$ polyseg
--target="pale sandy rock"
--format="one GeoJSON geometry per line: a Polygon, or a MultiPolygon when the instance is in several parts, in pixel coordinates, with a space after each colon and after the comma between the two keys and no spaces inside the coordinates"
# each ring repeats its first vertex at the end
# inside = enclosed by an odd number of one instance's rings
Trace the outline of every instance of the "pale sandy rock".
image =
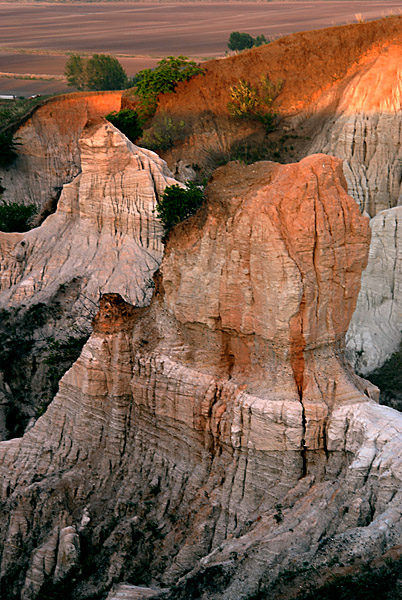
{"type": "Polygon", "coordinates": [[[63,285],[67,285],[74,279],[81,281],[81,295],[91,302],[97,302],[100,294],[106,292],[118,292],[130,302],[142,305],[148,302],[152,292],[147,284],[161,261],[163,228],[153,212],[157,197],[167,185],[175,183],[163,161],[155,153],[138,148],[108,122],[96,122],[85,129],[80,141],[82,171],[71,184],[65,185],[55,214],[49,216],[40,227],[22,234],[0,234],[2,254],[1,302],[3,306],[44,302],[63,285]]]}
{"type": "Polygon", "coordinates": [[[355,198],[362,210],[373,216],[382,210],[391,208],[401,203],[402,191],[402,128],[400,116],[402,105],[402,70],[400,45],[387,44],[383,47],[375,47],[360,59],[358,65],[353,65],[347,75],[328,92],[321,97],[317,106],[310,107],[310,112],[323,111],[323,116],[327,115],[323,126],[319,127],[309,145],[308,153],[322,152],[336,156],[344,160],[344,170],[348,185],[349,193],[355,198]]]}
{"type": "Polygon", "coordinates": [[[347,355],[356,370],[363,374],[367,374],[380,367],[391,354],[398,350],[402,339],[402,207],[396,207],[387,211],[383,211],[371,220],[372,238],[369,254],[368,264],[362,276],[362,283],[355,312],[349,327],[346,339],[347,345],[347,355]]]}
{"type": "Polygon", "coordinates": [[[9,169],[0,169],[0,179],[5,190],[3,199],[24,204],[34,203],[39,209],[57,197],[62,186],[71,181],[80,171],[80,156],[79,139],[88,120],[103,116],[111,112],[120,110],[122,91],[119,92],[90,92],[62,95],[48,100],[34,111],[17,130],[14,135],[18,157],[16,162],[9,169]]]}
{"type": "Polygon", "coordinates": [[[70,184],[64,186],[55,214],[50,215],[41,226],[24,233],[0,233],[0,307],[8,311],[9,327],[2,330],[6,341],[2,357],[4,364],[4,352],[15,343],[14,339],[8,340],[8,335],[20,335],[23,345],[26,338],[35,340],[31,352],[22,356],[12,352],[7,367],[13,375],[8,374],[7,379],[13,389],[13,394],[5,396],[8,404],[19,411],[18,422],[27,423],[43,403],[49,403],[53,394],[47,362],[51,350],[48,340],[70,340],[72,335],[79,339],[89,335],[91,321],[97,310],[100,294],[107,292],[118,292],[126,299],[136,305],[142,306],[149,303],[153,290],[152,277],[162,258],[163,246],[162,242],[163,228],[154,211],[157,199],[167,186],[176,183],[166,165],[155,153],[135,146],[111,124],[103,120],[96,120],[86,126],[80,139],[81,171],[70,184]],[[31,333],[17,332],[24,318],[31,333]],[[42,317],[36,321],[28,315],[38,309],[42,317]]]}
{"type": "MultiPolygon", "coordinates": [[[[30,560],[15,538],[40,549],[47,539],[40,523],[56,528],[79,527],[86,514],[85,538],[88,550],[99,556],[100,569],[96,578],[79,583],[81,597],[107,593],[114,582],[145,576],[171,588],[163,597],[245,599],[268,582],[272,599],[292,597],[279,591],[280,573],[307,562],[311,583],[328,572],[328,562],[340,553],[346,566],[386,553],[401,544],[401,423],[392,410],[377,406],[369,397],[373,390],[345,365],[342,348],[345,332],[354,309],[369,244],[368,219],[360,214],[357,204],[346,194],[341,161],[319,154],[293,166],[261,163],[247,167],[234,163],[217,172],[207,191],[208,205],[170,234],[161,274],[156,278],[155,295],[150,308],[135,308],[113,293],[103,297],[92,335],[75,364],[60,381],[59,392],[46,412],[22,438],[0,444],[1,543],[9,550],[2,556],[1,573],[11,595],[27,585],[30,560]],[[20,565],[20,580],[6,579],[15,564],[20,565]],[[74,498],[73,508],[65,514],[65,497],[74,498]],[[201,596],[191,595],[201,588],[201,596]]],[[[300,582],[297,577],[288,584],[298,591],[300,582]]]]}
{"type": "MultiPolygon", "coordinates": [[[[201,560],[197,568],[178,583],[179,591],[168,597],[186,599],[186,584],[193,580],[209,582],[218,568],[227,573],[229,583],[212,596],[218,599],[244,598],[258,590],[273,599],[295,598],[299,590],[306,591],[333,579],[334,575],[347,575],[367,561],[373,564],[389,549],[398,546],[402,533],[401,485],[402,481],[402,416],[392,409],[368,402],[336,408],[328,422],[328,453],[327,472],[324,481],[303,479],[282,501],[282,505],[253,524],[251,531],[236,539],[230,539],[201,560]],[[346,451],[354,458],[349,466],[343,463],[346,451]],[[276,578],[282,570],[288,576],[282,580],[276,578]]],[[[200,598],[209,598],[205,592],[200,598]]]]}
{"type": "Polygon", "coordinates": [[[56,582],[60,581],[66,578],[74,567],[78,564],[80,553],[80,539],[74,526],[68,526],[61,530],[59,535],[57,556],[55,569],[53,579],[56,582]]]}
{"type": "Polygon", "coordinates": [[[136,586],[128,584],[120,584],[112,591],[111,591],[106,600],[141,600],[147,598],[157,597],[157,591],[152,589],[141,586],[136,586]]]}
{"type": "Polygon", "coordinates": [[[24,586],[21,593],[21,600],[30,600],[36,598],[45,580],[45,578],[50,576],[56,564],[56,558],[58,538],[58,532],[56,528],[41,546],[35,549],[32,554],[30,567],[27,572],[24,586]]]}

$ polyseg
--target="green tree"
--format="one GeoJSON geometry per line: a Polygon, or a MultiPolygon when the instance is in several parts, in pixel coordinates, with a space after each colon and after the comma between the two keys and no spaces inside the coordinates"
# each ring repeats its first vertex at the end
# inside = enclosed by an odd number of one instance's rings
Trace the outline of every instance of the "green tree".
{"type": "Polygon", "coordinates": [[[79,90],[83,90],[87,89],[87,81],[86,66],[87,60],[77,54],[72,54],[69,58],[65,66],[64,72],[67,80],[68,85],[74,87],[79,90]]]}
{"type": "Polygon", "coordinates": [[[157,203],[156,212],[167,230],[194,214],[204,201],[204,197],[203,190],[198,186],[192,182],[187,182],[185,189],[178,185],[167,186],[157,203]]]}
{"type": "Polygon", "coordinates": [[[87,85],[90,90],[119,90],[123,89],[127,86],[128,80],[127,74],[117,59],[114,57],[103,54],[95,54],[88,60],[86,68],[87,85]]]}
{"type": "Polygon", "coordinates": [[[136,77],[137,82],[134,90],[136,95],[140,98],[142,111],[145,117],[151,116],[155,112],[157,103],[157,96],[161,93],[173,92],[178,82],[189,80],[190,78],[203,72],[203,71],[194,61],[190,61],[187,57],[183,56],[174,57],[169,55],[168,57],[159,61],[156,69],[145,69],[139,72],[136,77]]]}
{"type": "Polygon", "coordinates": [[[124,69],[116,58],[105,54],[95,54],[90,58],[86,58],[76,54],[72,54],[68,60],[65,67],[65,74],[69,86],[73,86],[79,90],[96,90],[94,91],[124,89],[129,83],[127,75],[124,69]]]}
{"type": "Polygon", "coordinates": [[[264,34],[261,34],[254,38],[248,33],[232,32],[230,35],[229,40],[227,45],[230,50],[235,51],[240,51],[254,47],[263,45],[269,43],[269,40],[266,39],[264,34]]]}
{"type": "Polygon", "coordinates": [[[269,40],[267,40],[264,34],[260,34],[255,38],[254,45],[257,47],[264,45],[269,43],[269,40]]]}
{"type": "Polygon", "coordinates": [[[235,31],[230,34],[229,40],[227,45],[230,50],[235,51],[240,51],[246,49],[252,48],[254,45],[254,39],[250,34],[246,33],[242,33],[235,31]]]}
{"type": "Polygon", "coordinates": [[[117,112],[115,111],[106,115],[106,119],[119,129],[128,139],[134,142],[142,135],[143,131],[140,122],[139,117],[137,112],[131,109],[127,108],[117,112]]]}

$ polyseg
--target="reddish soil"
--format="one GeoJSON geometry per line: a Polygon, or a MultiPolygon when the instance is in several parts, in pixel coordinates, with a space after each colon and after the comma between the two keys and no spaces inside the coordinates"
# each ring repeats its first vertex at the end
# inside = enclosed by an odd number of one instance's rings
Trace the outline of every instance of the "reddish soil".
{"type": "Polygon", "coordinates": [[[216,60],[206,63],[206,71],[204,76],[199,76],[178,86],[175,94],[167,94],[160,99],[159,110],[194,120],[204,113],[227,115],[227,104],[229,99],[230,87],[241,79],[245,79],[252,83],[257,81],[262,74],[268,74],[272,81],[284,80],[283,88],[277,100],[276,107],[282,114],[293,114],[307,107],[324,91],[343,79],[358,66],[359,62],[386,50],[388,44],[395,43],[402,46],[402,16],[364,23],[299,33],[280,39],[268,45],[257,48],[223,60],[216,60]]]}

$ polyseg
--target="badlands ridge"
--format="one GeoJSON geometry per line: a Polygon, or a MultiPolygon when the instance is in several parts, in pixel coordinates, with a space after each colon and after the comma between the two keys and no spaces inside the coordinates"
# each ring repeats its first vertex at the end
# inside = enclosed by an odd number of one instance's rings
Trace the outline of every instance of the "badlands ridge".
{"type": "MultiPolygon", "coordinates": [[[[33,418],[24,435],[0,442],[1,498],[1,598],[12,600],[105,598],[120,582],[148,587],[147,598],[228,600],[300,598],[338,576],[347,576],[400,559],[402,532],[402,418],[400,412],[378,404],[379,390],[354,372],[344,352],[362,375],[380,367],[398,348],[401,340],[400,185],[401,180],[399,64],[402,51],[399,17],[385,21],[292,36],[225,61],[207,63],[207,72],[161,99],[159,110],[185,116],[185,106],[198,107],[187,137],[164,156],[174,171],[179,160],[201,164],[207,136],[218,144],[244,133],[249,125],[236,127],[222,108],[227,100],[226,77],[253,77],[269,59],[272,79],[283,77],[285,86],[277,100],[281,131],[295,136],[294,152],[300,162],[231,163],[214,171],[206,190],[206,202],[196,215],[176,227],[162,245],[162,229],[153,212],[159,194],[175,180],[162,158],[133,144],[100,116],[129,101],[119,94],[69,95],[44,103],[15,133],[23,142],[15,169],[1,175],[9,197],[34,198],[41,207],[50,202],[57,186],[64,185],[56,210],[39,227],[24,234],[1,234],[1,307],[20,316],[39,303],[60,307],[34,331],[33,348],[41,349],[41,335],[65,336],[75,324],[87,331],[91,309],[102,295],[92,332],[79,357],[61,379],[58,393],[40,418],[33,418]],[[304,71],[305,95],[297,100],[296,72],[302,57],[311,56],[311,71],[304,71]],[[71,125],[61,134],[58,114],[65,114],[71,125]],[[319,76],[323,54],[330,58],[319,76]],[[57,150],[64,135],[69,144],[57,150]],[[338,58],[328,51],[336,45],[338,58]],[[298,45],[300,57],[291,61],[298,45]]],[[[1,381],[5,416],[15,400],[5,372],[1,381]]],[[[402,580],[389,575],[390,599],[396,597],[402,580]]],[[[29,405],[20,401],[21,415],[31,416],[29,405]]]]}

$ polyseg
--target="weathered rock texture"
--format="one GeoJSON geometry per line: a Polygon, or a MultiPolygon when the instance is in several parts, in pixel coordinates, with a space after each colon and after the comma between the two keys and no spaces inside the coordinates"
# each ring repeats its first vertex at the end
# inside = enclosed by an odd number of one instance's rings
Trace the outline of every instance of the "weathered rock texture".
{"type": "MultiPolygon", "coordinates": [[[[296,34],[230,58],[206,63],[204,74],[178,86],[175,94],[165,94],[160,98],[159,115],[184,120],[187,137],[164,155],[169,164],[178,171],[181,164],[196,164],[205,169],[231,157],[240,157],[248,161],[254,154],[286,163],[320,151],[342,159],[349,193],[357,202],[361,210],[372,216],[402,204],[402,128],[401,124],[402,96],[402,16],[377,21],[296,34]],[[282,89],[272,108],[278,115],[275,131],[264,138],[260,123],[254,120],[230,118],[228,114],[231,87],[244,80],[255,86],[261,76],[267,75],[274,82],[283,81],[282,89]]],[[[380,365],[400,343],[401,335],[399,300],[389,286],[399,269],[391,258],[371,261],[366,279],[369,300],[359,300],[359,312],[348,336],[349,356],[363,374],[380,365]],[[380,282],[383,277],[386,281],[383,290],[380,282]],[[367,282],[376,279],[375,286],[367,282]]],[[[390,230],[391,221],[387,219],[387,239],[392,240],[400,234],[390,230]]],[[[372,254],[378,256],[379,248],[373,248],[372,254]]]]}
{"type": "Polygon", "coordinates": [[[279,39],[267,45],[244,52],[237,56],[205,63],[205,74],[177,86],[175,93],[162,95],[155,121],[164,116],[185,121],[185,140],[178,140],[177,146],[163,155],[171,166],[196,163],[203,168],[208,168],[210,162],[217,164],[229,157],[243,156],[247,160],[253,153],[284,162],[291,162],[306,155],[322,152],[342,158],[350,193],[364,210],[373,216],[382,210],[396,206],[400,203],[402,174],[401,91],[402,16],[376,21],[299,33],[279,39]],[[230,118],[228,114],[231,87],[244,80],[255,86],[267,74],[272,82],[283,81],[282,89],[272,108],[279,116],[275,131],[264,140],[262,128],[258,121],[230,118]]]}
{"type": "Polygon", "coordinates": [[[324,152],[344,159],[344,168],[350,194],[357,200],[362,211],[366,211],[372,216],[383,210],[398,205],[402,197],[402,130],[400,117],[402,108],[402,68],[401,63],[402,43],[394,44],[387,42],[380,47],[376,46],[366,53],[336,87],[321,98],[316,109],[330,101],[331,113],[317,133],[308,153],[324,152]]]}
{"type": "MultiPolygon", "coordinates": [[[[89,325],[96,311],[101,293],[117,291],[128,301],[138,306],[147,305],[152,295],[152,275],[160,264],[163,248],[161,240],[163,229],[154,212],[157,198],[167,185],[176,183],[164,162],[155,153],[138,148],[108,122],[102,120],[89,123],[80,138],[81,172],[71,183],[64,186],[55,214],[50,215],[41,226],[25,233],[0,233],[1,262],[0,289],[0,307],[12,312],[4,332],[5,340],[18,333],[13,331],[15,319],[25,319],[25,341],[31,336],[35,343],[29,351],[28,358],[36,355],[35,366],[22,368],[33,381],[36,373],[39,382],[23,388],[21,402],[26,403],[27,416],[32,416],[43,398],[46,375],[40,362],[39,348],[46,352],[46,342],[50,337],[59,338],[89,334],[89,325]]],[[[22,358],[17,347],[14,367],[10,364],[0,366],[7,371],[5,379],[11,388],[16,387],[22,358]]]]}
{"type": "Polygon", "coordinates": [[[14,134],[14,139],[18,156],[17,161],[7,169],[0,169],[0,179],[5,190],[3,199],[24,204],[35,204],[39,209],[45,206],[50,206],[58,197],[63,184],[71,182],[80,171],[80,156],[79,139],[87,121],[120,109],[122,92],[73,93],[52,98],[36,108],[14,134]]]}
{"type": "Polygon", "coordinates": [[[82,280],[81,293],[91,301],[97,301],[101,292],[118,291],[128,301],[141,306],[146,304],[152,294],[146,284],[161,261],[163,228],[153,212],[157,198],[167,185],[176,183],[162,160],[155,153],[136,147],[111,124],[105,121],[96,121],[85,128],[80,140],[81,172],[72,183],[65,185],[55,214],[49,216],[41,227],[19,234],[1,234],[2,258],[0,288],[3,306],[47,300],[62,285],[66,285],[74,278],[82,280]]]}
{"type": "Polygon", "coordinates": [[[340,555],[346,569],[398,549],[401,533],[401,416],[390,409],[377,406],[368,396],[376,391],[352,373],[342,358],[343,338],[356,301],[369,242],[368,218],[362,217],[356,204],[346,193],[341,161],[319,154],[293,166],[262,163],[246,167],[234,163],[216,173],[208,189],[206,207],[171,233],[151,308],[134,308],[112,293],[103,297],[92,335],[78,360],[61,380],[59,392],[45,414],[23,438],[0,443],[2,532],[1,590],[4,598],[27,600],[64,585],[65,596],[78,599],[105,592],[117,581],[172,587],[164,597],[245,599],[258,590],[268,590],[271,598],[290,598],[301,586],[296,570],[304,564],[304,584],[318,585],[340,555]],[[56,545],[65,528],[81,541],[69,543],[69,576],[63,580],[56,545]],[[42,562],[42,578],[32,567],[42,562]],[[295,568],[294,581],[283,573],[295,568]]]}
{"type": "Polygon", "coordinates": [[[369,255],[368,265],[362,276],[362,285],[357,304],[347,335],[347,346],[348,356],[356,370],[363,374],[368,374],[378,368],[394,353],[398,350],[402,340],[402,207],[396,207],[381,213],[371,220],[372,238],[369,255]]]}

